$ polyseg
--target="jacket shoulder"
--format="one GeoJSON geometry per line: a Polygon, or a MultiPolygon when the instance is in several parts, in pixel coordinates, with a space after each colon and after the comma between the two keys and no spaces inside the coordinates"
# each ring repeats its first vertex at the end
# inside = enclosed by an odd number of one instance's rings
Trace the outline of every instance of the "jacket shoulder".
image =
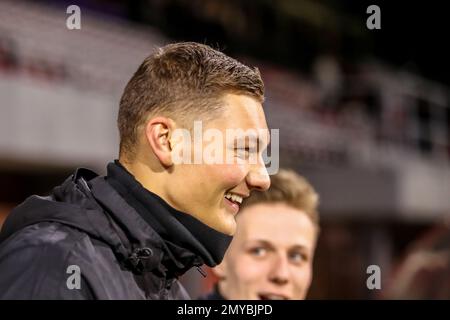
{"type": "Polygon", "coordinates": [[[0,244],[0,287],[5,289],[0,295],[0,299],[87,299],[92,296],[86,285],[84,290],[78,290],[69,284],[68,280],[72,273],[77,261],[73,257],[74,249],[81,244],[88,236],[83,232],[56,222],[41,222],[26,227],[16,232],[0,244]]]}

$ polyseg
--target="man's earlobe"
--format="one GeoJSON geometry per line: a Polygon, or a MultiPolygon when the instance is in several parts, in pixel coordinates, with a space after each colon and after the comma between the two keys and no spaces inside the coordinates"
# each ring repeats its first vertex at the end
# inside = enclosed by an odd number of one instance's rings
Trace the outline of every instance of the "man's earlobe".
{"type": "Polygon", "coordinates": [[[225,267],[226,264],[223,260],[222,263],[221,263],[215,267],[211,269],[214,275],[220,280],[225,280],[225,267]]]}
{"type": "Polygon", "coordinates": [[[156,117],[149,120],[145,128],[145,132],[146,138],[153,152],[160,162],[164,167],[169,167],[173,165],[172,156],[171,152],[172,148],[170,140],[173,129],[173,120],[163,117],[156,117]]]}

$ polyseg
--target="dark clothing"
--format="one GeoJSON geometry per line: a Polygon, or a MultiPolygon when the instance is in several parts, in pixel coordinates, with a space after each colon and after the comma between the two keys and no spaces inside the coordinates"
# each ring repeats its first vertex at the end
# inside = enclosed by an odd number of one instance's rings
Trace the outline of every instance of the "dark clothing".
{"type": "Polygon", "coordinates": [[[226,300],[220,292],[217,284],[216,284],[211,292],[203,296],[199,297],[199,300],[226,300]]]}
{"type": "Polygon", "coordinates": [[[206,264],[212,267],[220,262],[232,238],[208,227],[191,216],[173,209],[161,198],[145,189],[117,161],[108,165],[107,177],[101,177],[86,169],[79,169],[47,197],[32,196],[13,210],[7,219],[0,234],[0,299],[189,299],[188,295],[176,278],[191,268],[206,264]],[[80,288],[73,286],[75,274],[71,266],[78,266],[81,279],[80,288]]]}

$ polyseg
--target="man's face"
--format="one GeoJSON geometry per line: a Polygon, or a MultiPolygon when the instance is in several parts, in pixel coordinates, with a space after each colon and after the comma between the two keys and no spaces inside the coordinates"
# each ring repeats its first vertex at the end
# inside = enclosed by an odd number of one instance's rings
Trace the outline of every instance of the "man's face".
{"type": "Polygon", "coordinates": [[[198,139],[192,145],[192,158],[200,146],[203,151],[200,163],[182,164],[175,164],[171,173],[172,177],[167,194],[169,202],[176,208],[192,215],[210,227],[220,232],[231,235],[235,233],[236,225],[235,216],[238,212],[240,199],[234,196],[248,197],[253,189],[262,191],[268,189],[270,180],[263,162],[262,155],[269,142],[267,125],[261,103],[249,96],[243,95],[228,94],[223,97],[225,103],[222,114],[215,119],[202,123],[203,136],[200,143],[198,139]],[[249,139],[244,133],[233,137],[226,132],[236,132],[237,128],[242,132],[250,132],[258,134],[257,139],[249,139]],[[212,154],[216,155],[221,153],[223,155],[215,158],[216,162],[212,163],[210,159],[204,159],[212,154]],[[220,140],[217,136],[205,134],[212,131],[222,137],[220,140]]]}
{"type": "Polygon", "coordinates": [[[312,278],[312,263],[316,240],[316,229],[309,217],[303,212],[281,203],[266,203],[252,205],[244,209],[238,216],[237,231],[221,265],[215,268],[215,273],[221,278],[219,288],[222,294],[228,299],[241,299],[245,300],[266,299],[304,299],[309,288],[312,278]]]}

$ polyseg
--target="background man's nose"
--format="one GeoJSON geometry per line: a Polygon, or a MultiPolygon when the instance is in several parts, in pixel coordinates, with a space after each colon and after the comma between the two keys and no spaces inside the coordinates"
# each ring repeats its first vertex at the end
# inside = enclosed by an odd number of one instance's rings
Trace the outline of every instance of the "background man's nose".
{"type": "Polygon", "coordinates": [[[282,257],[278,256],[278,257],[274,258],[272,267],[269,276],[269,280],[274,283],[278,285],[283,285],[288,283],[289,281],[289,264],[287,258],[282,257]]]}

